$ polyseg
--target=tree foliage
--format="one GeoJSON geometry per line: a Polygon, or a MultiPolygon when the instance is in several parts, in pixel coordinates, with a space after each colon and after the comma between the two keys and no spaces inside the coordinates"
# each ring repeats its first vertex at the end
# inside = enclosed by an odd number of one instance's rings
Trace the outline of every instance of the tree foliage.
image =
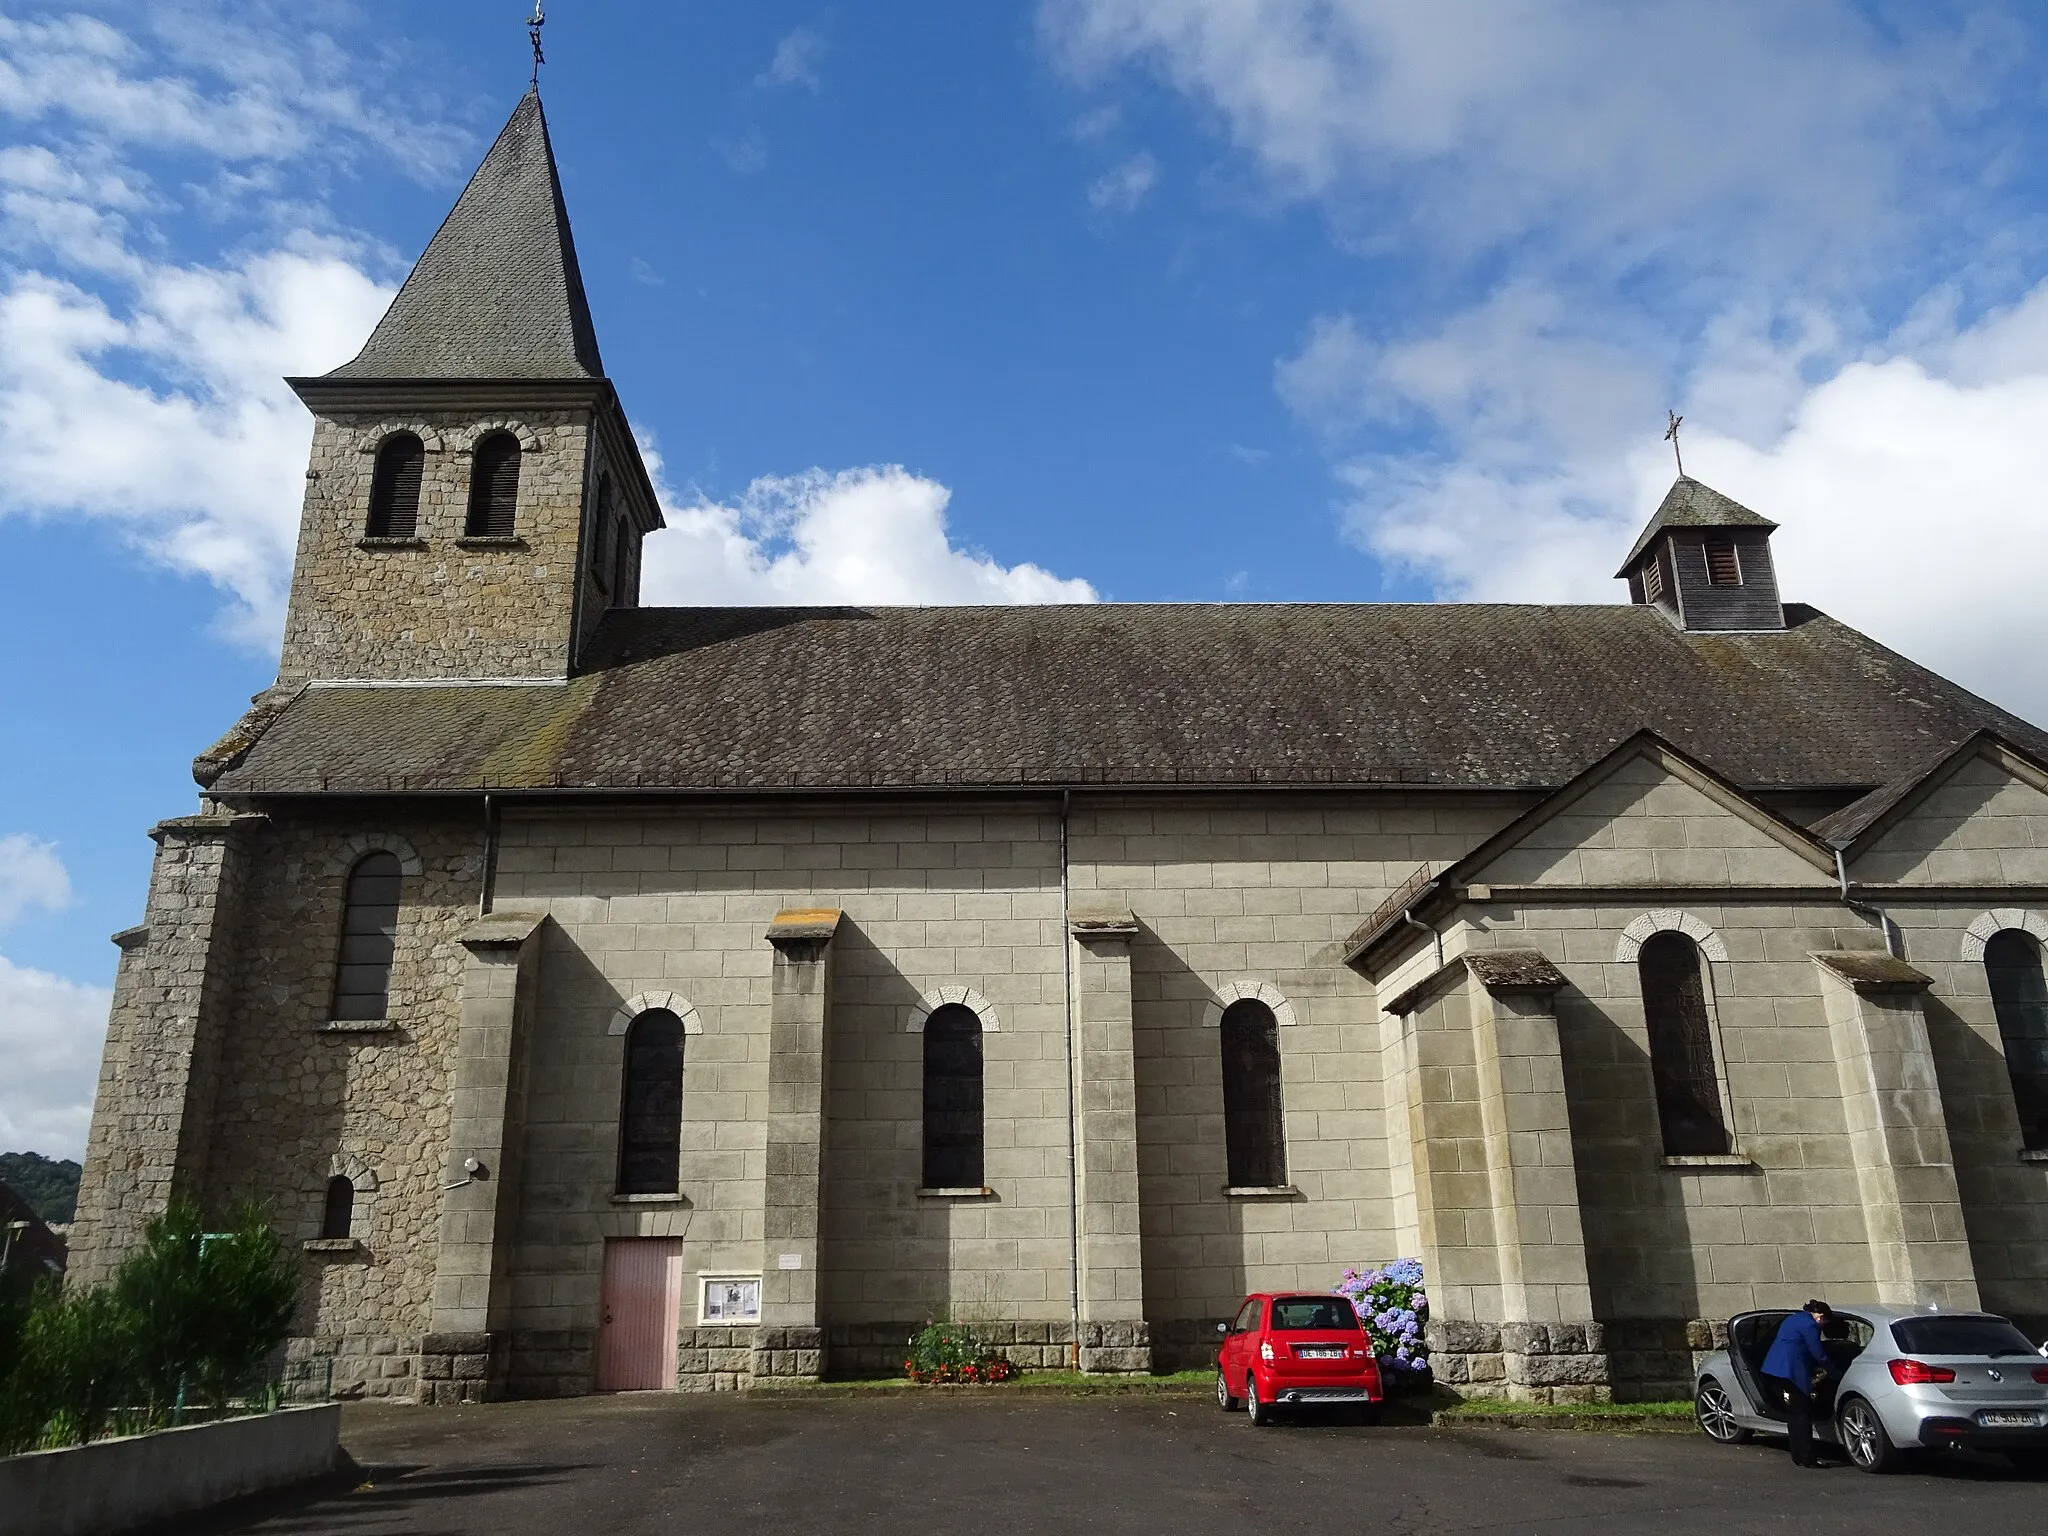
{"type": "Polygon", "coordinates": [[[68,1160],[53,1160],[32,1152],[0,1153],[0,1181],[14,1190],[45,1223],[68,1223],[73,1220],[82,1171],[79,1163],[68,1160]]]}

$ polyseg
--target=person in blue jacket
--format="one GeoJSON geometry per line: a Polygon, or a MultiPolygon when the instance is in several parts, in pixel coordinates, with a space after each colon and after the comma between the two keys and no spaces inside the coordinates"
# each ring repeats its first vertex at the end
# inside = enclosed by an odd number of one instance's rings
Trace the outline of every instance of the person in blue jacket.
{"type": "Polygon", "coordinates": [[[1811,1468],[1820,1464],[1813,1451],[1812,1428],[1812,1396],[1816,1369],[1824,1374],[1829,1364],[1822,1343],[1821,1327],[1832,1311],[1824,1301],[1810,1299],[1801,1311],[1790,1314],[1780,1326],[1760,1369],[1767,1386],[1780,1392],[1787,1412],[1790,1454],[1795,1465],[1811,1468]]]}

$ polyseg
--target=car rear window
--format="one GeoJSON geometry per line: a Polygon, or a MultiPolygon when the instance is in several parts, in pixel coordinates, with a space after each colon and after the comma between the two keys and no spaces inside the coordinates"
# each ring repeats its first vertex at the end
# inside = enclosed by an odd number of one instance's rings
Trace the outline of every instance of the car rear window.
{"type": "Polygon", "coordinates": [[[1272,1327],[1274,1331],[1358,1330],[1360,1326],[1356,1313],[1348,1302],[1338,1297],[1278,1299],[1272,1305],[1272,1327]]]}
{"type": "Polygon", "coordinates": [[[1895,1321],[1892,1326],[1893,1337],[1903,1351],[1913,1354],[1936,1355],[2002,1355],[2035,1353],[2036,1347],[2019,1329],[2005,1319],[1986,1317],[1930,1317],[1895,1321]]]}

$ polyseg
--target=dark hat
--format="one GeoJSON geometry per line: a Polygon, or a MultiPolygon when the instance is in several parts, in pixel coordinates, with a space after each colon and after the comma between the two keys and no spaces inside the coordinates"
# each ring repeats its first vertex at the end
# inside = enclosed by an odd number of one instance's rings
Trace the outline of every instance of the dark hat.
{"type": "Polygon", "coordinates": [[[1818,1299],[1809,1299],[1803,1306],[1803,1310],[1809,1313],[1817,1313],[1823,1315],[1830,1315],[1832,1310],[1826,1302],[1818,1299]]]}

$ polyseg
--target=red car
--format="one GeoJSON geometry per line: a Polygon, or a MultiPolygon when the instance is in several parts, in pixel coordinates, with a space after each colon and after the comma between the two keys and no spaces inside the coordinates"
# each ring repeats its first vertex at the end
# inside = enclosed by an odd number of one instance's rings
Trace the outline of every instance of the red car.
{"type": "Polygon", "coordinates": [[[1338,1294],[1257,1294],[1246,1297],[1232,1322],[1217,1324],[1221,1339],[1216,1387],[1217,1403],[1226,1413],[1244,1405],[1253,1426],[1271,1423],[1273,1410],[1280,1406],[1351,1405],[1373,1421],[1385,1396],[1374,1349],[1349,1301],[1338,1294]]]}

